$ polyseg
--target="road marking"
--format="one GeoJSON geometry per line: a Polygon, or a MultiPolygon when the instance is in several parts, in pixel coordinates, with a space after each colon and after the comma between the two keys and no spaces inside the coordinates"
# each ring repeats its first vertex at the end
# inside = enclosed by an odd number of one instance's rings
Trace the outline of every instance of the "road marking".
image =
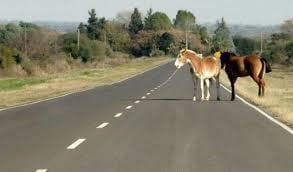
{"type": "Polygon", "coordinates": [[[47,172],[49,170],[45,169],[38,169],[34,172],[47,172]]]}
{"type": "Polygon", "coordinates": [[[157,86],[156,88],[153,89],[157,90],[157,86]]]}
{"type": "MultiPolygon", "coordinates": [[[[265,112],[259,108],[246,101],[246,100],[236,94],[236,97],[244,103],[257,111],[265,117],[272,121],[273,122],[278,125],[282,128],[289,132],[289,133],[293,135],[293,129],[292,129],[283,123],[277,120],[270,115],[265,112]]],[[[228,89],[228,88],[221,84],[221,85],[224,89],[230,93],[232,92],[228,89]]]]}
{"type": "Polygon", "coordinates": [[[152,93],[148,93],[145,95],[150,95],[152,93]]]}
{"type": "Polygon", "coordinates": [[[151,90],[151,92],[154,92],[154,90],[151,90]]]}
{"type": "Polygon", "coordinates": [[[128,106],[124,109],[131,109],[132,107],[133,106],[128,106]]]}
{"type": "Polygon", "coordinates": [[[123,113],[118,113],[113,117],[117,118],[121,116],[122,116],[123,113]]]}
{"type": "Polygon", "coordinates": [[[145,99],[146,97],[147,96],[143,96],[142,98],[141,96],[141,99],[145,99]]]}
{"type": "Polygon", "coordinates": [[[105,122],[101,124],[97,127],[95,128],[101,129],[105,127],[110,123],[107,122],[105,122]]]}
{"type": "Polygon", "coordinates": [[[82,138],[77,140],[69,146],[68,145],[67,149],[75,149],[77,147],[87,139],[82,138]]]}
{"type": "Polygon", "coordinates": [[[133,103],[137,104],[141,102],[140,101],[138,100],[133,103]]]}

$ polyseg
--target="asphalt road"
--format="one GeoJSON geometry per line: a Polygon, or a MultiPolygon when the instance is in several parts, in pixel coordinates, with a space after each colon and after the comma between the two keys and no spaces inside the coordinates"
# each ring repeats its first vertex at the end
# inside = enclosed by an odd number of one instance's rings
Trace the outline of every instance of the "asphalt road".
{"type": "Polygon", "coordinates": [[[27,106],[0,111],[0,172],[131,172],[293,172],[293,135],[271,121],[238,99],[233,102],[229,101],[231,94],[221,88],[222,101],[215,101],[215,82],[211,88],[211,101],[192,101],[192,82],[187,65],[172,75],[175,70],[174,64],[170,63],[137,76],[116,84],[97,88],[63,97],[27,106]]]}

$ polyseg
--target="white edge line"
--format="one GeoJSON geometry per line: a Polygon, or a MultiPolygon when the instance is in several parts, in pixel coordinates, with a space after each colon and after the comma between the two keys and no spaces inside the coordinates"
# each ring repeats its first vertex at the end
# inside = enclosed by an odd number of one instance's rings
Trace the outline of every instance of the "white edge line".
{"type": "Polygon", "coordinates": [[[118,113],[113,117],[117,118],[123,115],[123,113],[118,113]]]}
{"type": "Polygon", "coordinates": [[[124,109],[131,109],[132,107],[133,106],[128,106],[124,109]]]}
{"type": "Polygon", "coordinates": [[[107,122],[105,122],[101,124],[97,127],[95,128],[101,129],[105,127],[110,123],[107,122]]]}
{"type": "Polygon", "coordinates": [[[45,169],[38,169],[34,172],[47,172],[49,170],[45,169]]]}
{"type": "Polygon", "coordinates": [[[78,147],[78,146],[86,140],[85,138],[81,138],[77,140],[66,148],[68,149],[71,150],[69,149],[74,149],[78,147]]]}
{"type": "Polygon", "coordinates": [[[26,103],[10,107],[0,109],[0,113],[2,111],[10,110],[11,109],[23,107],[27,106],[44,102],[60,98],[70,95],[76,94],[88,91],[102,86],[108,86],[112,85],[117,84],[130,79],[138,76],[155,69],[167,64],[171,62],[172,61],[169,61],[164,63],[149,69],[147,69],[147,70],[133,75],[118,81],[110,84],[101,85],[97,86],[93,86],[85,89],[83,90],[78,91],[69,93],[67,93],[63,95],[58,96],[45,99],[44,99],[37,101],[26,103]]]}
{"type": "MultiPolygon", "coordinates": [[[[289,132],[289,133],[293,135],[293,129],[290,128],[290,127],[274,118],[270,115],[265,112],[259,108],[245,100],[245,99],[241,97],[236,94],[236,97],[244,103],[254,109],[261,114],[273,122],[278,125],[282,128],[289,132]]],[[[224,89],[230,93],[232,92],[228,89],[228,88],[221,84],[221,85],[224,89]]]]}

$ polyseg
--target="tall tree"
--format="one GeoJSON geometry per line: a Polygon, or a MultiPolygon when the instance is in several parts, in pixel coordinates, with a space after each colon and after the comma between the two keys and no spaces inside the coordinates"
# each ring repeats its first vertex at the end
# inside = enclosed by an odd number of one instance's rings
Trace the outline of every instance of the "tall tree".
{"type": "Polygon", "coordinates": [[[215,31],[214,32],[215,35],[213,37],[213,45],[215,50],[228,51],[234,51],[235,49],[232,38],[231,38],[229,29],[228,28],[225,21],[224,22],[224,18],[222,18],[221,21],[217,21],[217,27],[215,31]]]}
{"type": "Polygon", "coordinates": [[[145,25],[145,29],[147,30],[151,29],[151,19],[153,12],[153,11],[151,7],[147,12],[147,14],[144,20],[145,25]]]}
{"type": "Polygon", "coordinates": [[[134,35],[135,34],[136,34],[141,30],[143,29],[143,23],[141,17],[141,13],[137,10],[139,9],[135,8],[134,11],[131,16],[131,20],[129,26],[129,30],[130,34],[134,35]]]}
{"type": "Polygon", "coordinates": [[[193,13],[190,12],[185,10],[179,10],[176,15],[176,17],[174,23],[175,27],[182,29],[186,31],[191,30],[194,28],[195,28],[196,24],[196,18],[193,13]]]}
{"type": "Polygon", "coordinates": [[[79,30],[81,34],[83,34],[87,32],[86,27],[86,26],[81,22],[78,27],[79,30]]]}
{"type": "Polygon", "coordinates": [[[165,13],[160,12],[156,12],[150,16],[148,20],[148,27],[147,29],[156,31],[163,30],[169,30],[172,26],[171,20],[169,18],[165,13]]]}
{"type": "Polygon", "coordinates": [[[87,31],[88,37],[93,40],[97,39],[98,35],[98,17],[97,19],[95,9],[90,9],[92,10],[88,12],[89,16],[88,20],[87,31]]]}

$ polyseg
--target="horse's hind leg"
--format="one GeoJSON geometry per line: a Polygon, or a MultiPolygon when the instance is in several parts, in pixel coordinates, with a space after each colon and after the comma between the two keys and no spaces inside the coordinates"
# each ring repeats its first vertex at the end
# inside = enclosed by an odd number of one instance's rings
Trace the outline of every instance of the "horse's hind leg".
{"type": "Polygon", "coordinates": [[[264,96],[265,92],[265,82],[263,78],[261,81],[261,87],[262,91],[261,96],[264,96]]]}
{"type": "Polygon", "coordinates": [[[204,79],[202,78],[200,78],[201,94],[201,100],[204,100],[204,79]]]}
{"type": "Polygon", "coordinates": [[[234,86],[237,79],[237,77],[229,76],[228,77],[230,81],[232,91],[231,96],[231,101],[234,101],[235,99],[235,86],[234,86]]]}

